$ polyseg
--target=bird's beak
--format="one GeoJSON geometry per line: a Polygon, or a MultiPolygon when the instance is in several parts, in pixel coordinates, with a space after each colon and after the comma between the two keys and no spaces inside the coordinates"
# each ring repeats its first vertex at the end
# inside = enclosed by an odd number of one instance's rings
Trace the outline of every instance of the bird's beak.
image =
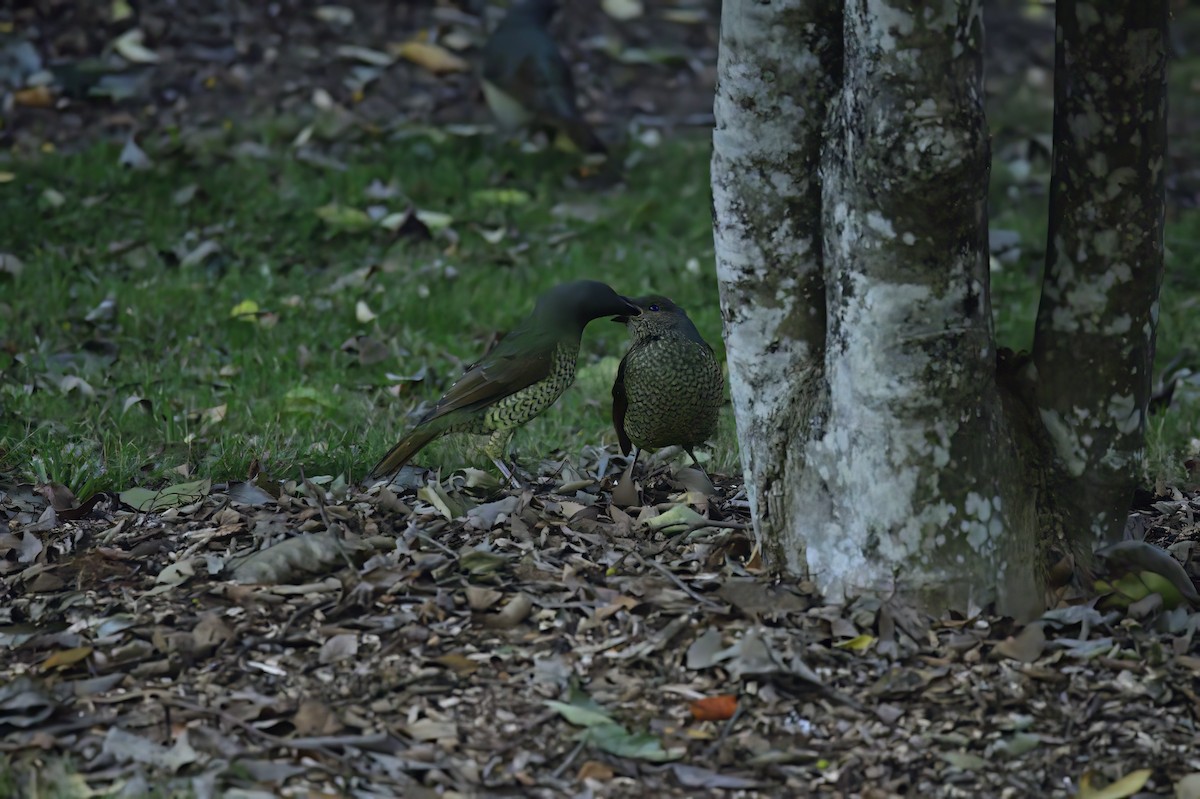
{"type": "Polygon", "coordinates": [[[628,324],[630,317],[640,315],[641,309],[627,298],[622,296],[621,299],[625,301],[628,309],[626,313],[613,317],[611,321],[622,324],[628,324]]]}

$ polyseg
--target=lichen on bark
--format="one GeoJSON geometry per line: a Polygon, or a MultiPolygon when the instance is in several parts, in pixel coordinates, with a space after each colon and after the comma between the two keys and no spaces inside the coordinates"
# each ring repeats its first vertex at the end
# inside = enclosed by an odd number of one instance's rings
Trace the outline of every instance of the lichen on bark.
{"type": "Polygon", "coordinates": [[[1142,456],[1156,322],[1154,311],[1161,281],[1163,253],[1163,164],[1166,142],[1166,0],[1131,0],[1102,6],[1076,0],[1060,0],[1056,8],[1057,33],[1053,165],[1046,265],[1033,354],[1036,371],[1036,403],[1061,481],[1055,498],[1068,547],[1078,562],[1088,564],[1093,548],[1120,539],[1142,456]]]}
{"type": "MultiPolygon", "coordinates": [[[[1162,98],[1161,28],[1138,24],[1129,32],[1090,5],[1068,3],[1075,17],[1063,48],[1058,78],[1082,97],[1107,96],[1120,84],[1142,91],[1112,103],[1066,102],[1056,114],[1056,219],[1033,358],[994,350],[986,254],[987,133],[982,111],[982,31],[979,3],[824,2],[724,0],[713,156],[714,234],[732,390],[747,491],[770,566],[807,575],[834,601],[860,593],[899,594],[931,609],[973,609],[996,599],[999,610],[1026,619],[1040,610],[1050,542],[1070,526],[1085,531],[1076,544],[1089,546],[1118,517],[1143,430],[1161,256],[1162,98]],[[1107,354],[1086,382],[1064,391],[1087,354],[1077,347],[1099,343],[1107,354]],[[1106,46],[1120,47],[1116,72],[1106,72],[1099,59],[1106,46]],[[1061,146],[1076,135],[1087,142],[1085,153],[1061,146]],[[1077,224],[1080,213],[1112,224],[1077,224]]],[[[1166,11],[1157,0],[1144,19],[1163,23],[1166,11]]]]}
{"type": "Polygon", "coordinates": [[[787,0],[770,4],[730,2],[723,7],[713,158],[714,235],[731,387],[747,489],[758,533],[785,519],[788,511],[776,507],[775,497],[787,471],[788,442],[804,435],[795,428],[813,419],[812,406],[819,401],[825,332],[825,313],[817,168],[824,109],[840,74],[839,2],[787,0]]]}

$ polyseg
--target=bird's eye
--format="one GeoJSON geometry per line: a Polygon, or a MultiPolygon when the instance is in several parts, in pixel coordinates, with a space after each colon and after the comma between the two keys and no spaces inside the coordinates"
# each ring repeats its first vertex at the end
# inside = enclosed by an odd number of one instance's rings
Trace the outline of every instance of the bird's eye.
{"type": "Polygon", "coordinates": [[[653,312],[657,312],[661,309],[660,308],[657,304],[653,304],[648,307],[648,311],[649,310],[653,312]]]}

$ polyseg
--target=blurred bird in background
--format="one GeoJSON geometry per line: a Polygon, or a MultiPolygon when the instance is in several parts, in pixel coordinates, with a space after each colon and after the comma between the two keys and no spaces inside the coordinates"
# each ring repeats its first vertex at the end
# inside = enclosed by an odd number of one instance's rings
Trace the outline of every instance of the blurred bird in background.
{"type": "Polygon", "coordinates": [[[482,86],[486,101],[501,127],[509,131],[531,126],[551,129],[585,153],[606,153],[606,147],[579,112],[574,83],[569,66],[556,45],[548,26],[557,9],[557,0],[517,0],[483,47],[482,86]]]}

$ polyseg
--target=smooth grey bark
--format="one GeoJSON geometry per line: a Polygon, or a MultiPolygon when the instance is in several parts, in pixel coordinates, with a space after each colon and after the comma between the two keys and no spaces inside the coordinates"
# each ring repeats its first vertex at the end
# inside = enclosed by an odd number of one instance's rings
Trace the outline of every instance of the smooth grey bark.
{"type": "MultiPolygon", "coordinates": [[[[1040,610],[1053,535],[1075,511],[1063,493],[1071,467],[1063,435],[1063,395],[1021,356],[995,352],[988,285],[985,200],[989,153],[982,103],[982,26],[978,4],[944,0],[910,6],[871,0],[843,4],[724,0],[713,157],[714,231],[731,385],[747,489],[769,566],[810,577],[831,600],[862,594],[899,594],[931,609],[980,607],[995,600],[999,610],[1025,619],[1040,610]]],[[[1119,431],[1132,417],[1117,410],[1144,411],[1153,328],[1150,308],[1154,290],[1099,311],[1122,311],[1136,328],[1122,359],[1106,360],[1107,389],[1123,389],[1116,374],[1133,362],[1140,371],[1126,394],[1109,391],[1093,407],[1107,412],[1119,431]]],[[[1090,149],[1085,171],[1113,176],[1103,165],[1141,164],[1140,174],[1118,173],[1106,191],[1147,177],[1143,199],[1159,197],[1158,217],[1138,216],[1149,232],[1138,241],[1146,275],[1161,267],[1161,161],[1153,148],[1132,152],[1133,127],[1122,160],[1097,161],[1103,142],[1090,149]]],[[[1088,72],[1088,77],[1115,85],[1141,75],[1140,89],[1150,88],[1162,29],[1155,40],[1134,34],[1119,73],[1088,72]]],[[[1107,106],[1140,123],[1141,142],[1160,141],[1163,113],[1135,108],[1138,97],[1107,106]]],[[[1096,450],[1128,484],[1133,462],[1096,450]]],[[[1098,492],[1110,521],[1123,507],[1106,488],[1098,492]]],[[[1039,359],[1055,352],[1039,316],[1039,359]]],[[[1088,108],[1077,121],[1096,125],[1103,109],[1088,108]]],[[[1067,295],[1074,270],[1057,278],[1067,295]]],[[[1140,440],[1141,428],[1119,433],[1140,440]]]]}
{"type": "Polygon", "coordinates": [[[827,369],[831,401],[824,436],[806,443],[808,469],[800,475],[798,504],[808,542],[808,566],[823,586],[837,593],[904,593],[931,607],[978,608],[997,600],[1006,611],[1028,616],[1026,600],[1037,596],[1035,576],[1020,562],[1035,549],[1036,514],[996,386],[986,240],[986,195],[990,158],[983,108],[981,20],[979,5],[944,0],[920,5],[917,12],[883,2],[847,3],[845,14],[846,61],[843,85],[828,126],[822,172],[829,317],[827,369]]]}
{"type": "Polygon", "coordinates": [[[1056,9],[1057,32],[1053,167],[1046,266],[1033,355],[1037,413],[1051,437],[1058,533],[1076,561],[1086,565],[1094,548],[1120,540],[1143,456],[1163,259],[1164,163],[1166,152],[1166,0],[1130,0],[1100,3],[1059,0],[1056,9]]]}
{"type": "Polygon", "coordinates": [[[821,401],[826,322],[821,240],[819,160],[827,104],[840,78],[841,53],[840,4],[839,0],[784,0],[772,3],[732,2],[723,3],[712,168],[715,242],[728,363],[744,475],[757,533],[785,525],[793,509],[784,504],[787,487],[798,466],[787,462],[796,452],[788,443],[803,436],[821,401]]]}

